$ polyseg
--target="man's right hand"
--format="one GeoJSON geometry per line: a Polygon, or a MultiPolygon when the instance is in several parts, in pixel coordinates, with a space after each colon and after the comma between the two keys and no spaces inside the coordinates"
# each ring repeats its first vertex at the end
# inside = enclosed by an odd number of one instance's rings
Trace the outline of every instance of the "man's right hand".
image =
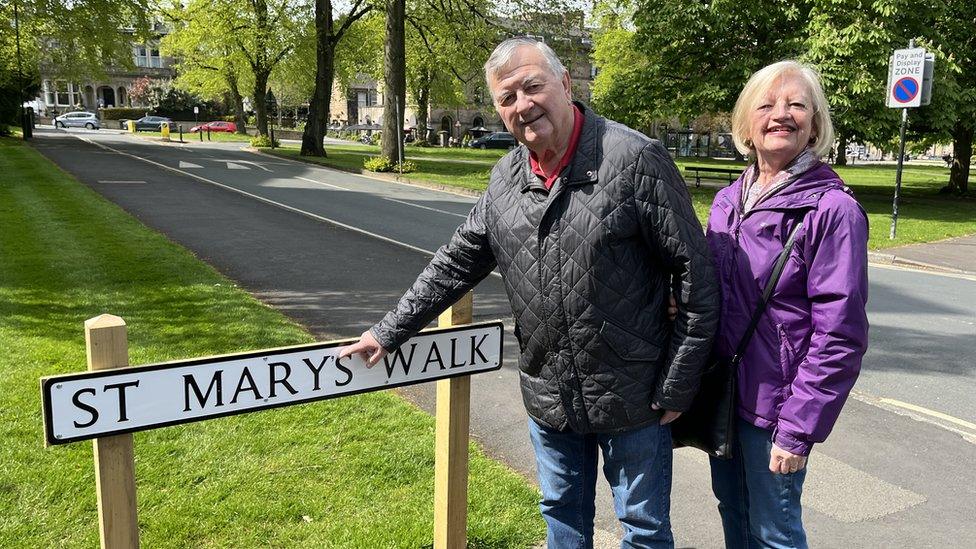
{"type": "Polygon", "coordinates": [[[382,358],[388,354],[386,350],[377,342],[371,331],[367,330],[361,336],[358,342],[341,348],[338,357],[339,360],[357,353],[363,359],[370,368],[379,362],[382,358]]]}

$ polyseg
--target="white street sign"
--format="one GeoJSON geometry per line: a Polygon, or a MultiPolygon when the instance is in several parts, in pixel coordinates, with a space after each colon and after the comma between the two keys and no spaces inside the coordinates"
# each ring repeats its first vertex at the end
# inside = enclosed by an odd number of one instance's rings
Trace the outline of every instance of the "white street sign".
{"type": "Polygon", "coordinates": [[[194,114],[199,114],[199,108],[198,106],[194,106],[193,109],[194,114]]]}
{"type": "Polygon", "coordinates": [[[336,360],[340,348],[349,342],[330,342],[157,364],[48,377],[41,379],[45,435],[48,444],[60,444],[302,403],[500,369],[502,353],[502,323],[495,322],[426,331],[414,337],[374,367],[368,368],[359,356],[336,360]]]}
{"type": "Polygon", "coordinates": [[[926,51],[922,48],[896,50],[890,60],[889,74],[887,90],[887,106],[894,108],[916,107],[921,106],[925,58],[926,51]]]}

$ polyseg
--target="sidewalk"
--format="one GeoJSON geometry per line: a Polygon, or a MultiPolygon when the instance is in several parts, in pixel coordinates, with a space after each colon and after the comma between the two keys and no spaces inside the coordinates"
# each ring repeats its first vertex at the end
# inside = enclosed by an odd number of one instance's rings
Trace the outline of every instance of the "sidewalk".
{"type": "Polygon", "coordinates": [[[886,249],[881,251],[869,251],[869,261],[876,263],[890,264],[967,275],[976,277],[976,234],[929,243],[908,245],[886,249]]]}

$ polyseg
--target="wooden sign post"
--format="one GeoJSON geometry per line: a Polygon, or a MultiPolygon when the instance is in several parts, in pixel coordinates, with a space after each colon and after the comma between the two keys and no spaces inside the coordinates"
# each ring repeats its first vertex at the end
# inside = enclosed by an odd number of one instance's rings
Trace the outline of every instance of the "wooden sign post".
{"type": "MultiPolygon", "coordinates": [[[[437,381],[436,399],[434,549],[450,549],[466,547],[467,490],[468,464],[468,445],[470,410],[470,375],[437,381]]],[[[448,327],[472,322],[473,294],[469,292],[439,317],[439,327],[448,327]]]]}
{"type": "MultiPolygon", "coordinates": [[[[102,549],[139,548],[139,535],[137,517],[133,439],[132,434],[122,434],[93,439],[97,497],[101,544],[102,549]]],[[[85,321],[85,326],[88,367],[90,371],[112,369],[128,366],[127,332],[125,322],[120,317],[104,314],[85,321]]]]}

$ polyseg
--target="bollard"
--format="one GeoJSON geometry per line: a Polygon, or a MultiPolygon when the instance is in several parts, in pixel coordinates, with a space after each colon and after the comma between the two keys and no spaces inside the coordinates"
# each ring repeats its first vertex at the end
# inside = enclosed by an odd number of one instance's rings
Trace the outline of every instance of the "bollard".
{"type": "Polygon", "coordinates": [[[209,127],[207,129],[207,140],[210,141],[211,141],[211,131],[209,127]]]}
{"type": "MultiPolygon", "coordinates": [[[[101,545],[103,549],[139,548],[139,537],[136,504],[133,439],[131,433],[98,438],[93,441],[96,485],[101,545]]],[[[112,315],[104,314],[85,321],[85,329],[88,366],[90,371],[111,369],[128,366],[127,330],[123,319],[112,315]]]]}
{"type": "MultiPolygon", "coordinates": [[[[436,390],[436,407],[434,545],[434,549],[466,548],[467,488],[468,466],[468,443],[470,416],[470,375],[437,381],[436,390]]],[[[469,292],[439,317],[439,327],[448,327],[472,322],[473,293],[469,292]]]]}
{"type": "Polygon", "coordinates": [[[184,143],[183,136],[183,128],[181,123],[179,126],[178,124],[179,136],[179,141],[180,143],[184,143]]]}
{"type": "Polygon", "coordinates": [[[169,123],[164,122],[160,125],[160,129],[163,140],[170,141],[170,128],[169,123]]]}
{"type": "Polygon", "coordinates": [[[270,130],[270,132],[271,148],[274,149],[275,147],[275,139],[274,130],[273,126],[270,130]]]}
{"type": "Polygon", "coordinates": [[[199,126],[197,126],[197,132],[199,136],[199,140],[202,144],[203,140],[203,133],[202,128],[201,130],[199,126]]]}

